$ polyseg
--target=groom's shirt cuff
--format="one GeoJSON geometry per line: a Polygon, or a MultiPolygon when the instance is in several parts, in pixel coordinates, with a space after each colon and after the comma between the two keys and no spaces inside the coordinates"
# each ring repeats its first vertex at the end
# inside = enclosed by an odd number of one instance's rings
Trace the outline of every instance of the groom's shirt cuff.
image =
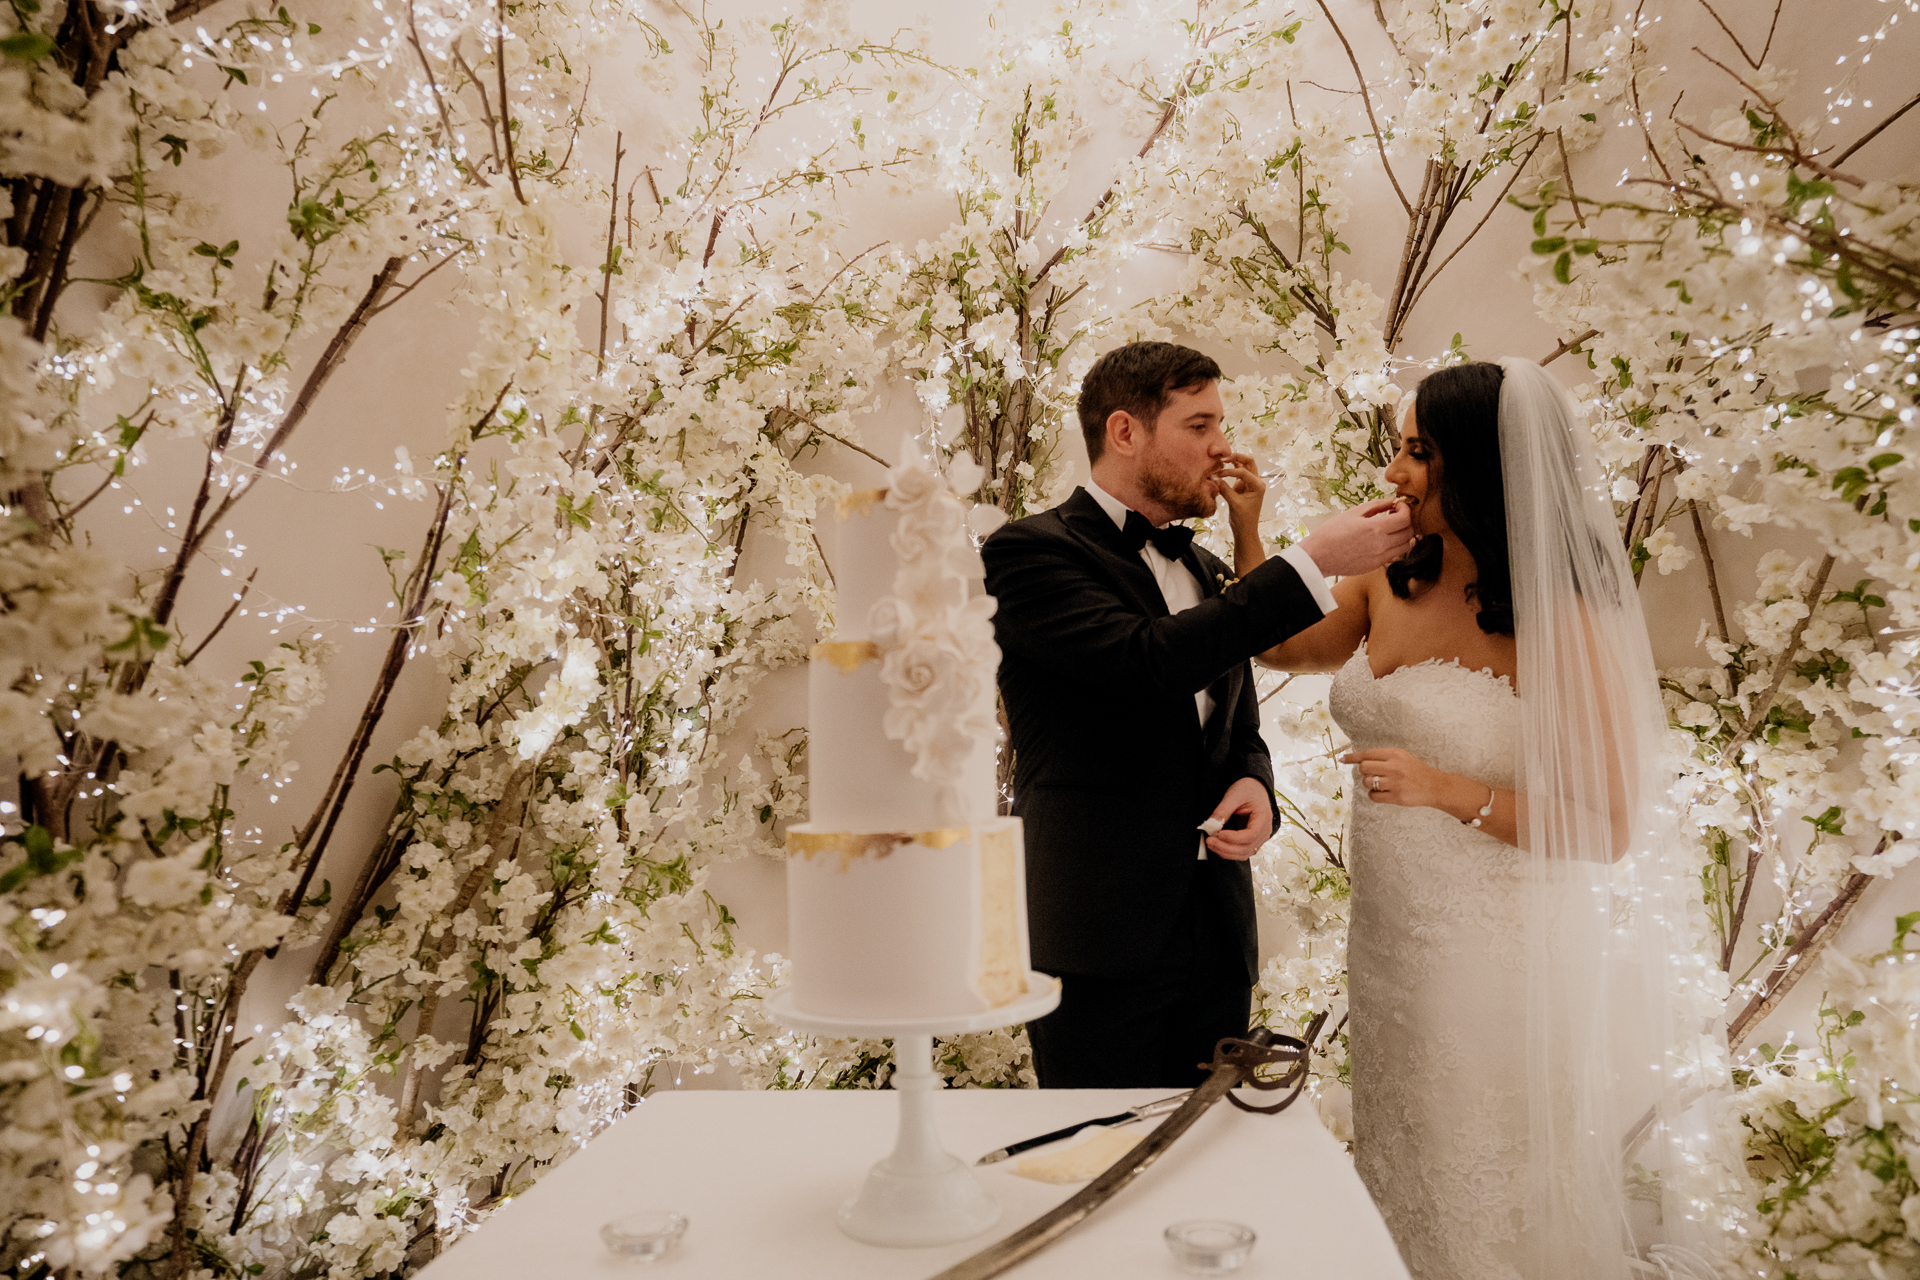
{"type": "Polygon", "coordinates": [[[1326,579],[1310,556],[1300,544],[1293,544],[1280,553],[1279,557],[1293,567],[1324,616],[1335,611],[1338,606],[1326,579]]]}

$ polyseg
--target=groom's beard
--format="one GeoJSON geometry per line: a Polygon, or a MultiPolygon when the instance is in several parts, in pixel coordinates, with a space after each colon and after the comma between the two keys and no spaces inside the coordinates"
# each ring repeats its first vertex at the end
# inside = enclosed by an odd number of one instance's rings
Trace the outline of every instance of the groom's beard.
{"type": "Polygon", "coordinates": [[[1212,516],[1216,510],[1218,497],[1209,477],[1189,479],[1180,476],[1165,465],[1157,454],[1149,453],[1142,461],[1138,482],[1143,495],[1171,512],[1171,519],[1179,519],[1212,516]]]}

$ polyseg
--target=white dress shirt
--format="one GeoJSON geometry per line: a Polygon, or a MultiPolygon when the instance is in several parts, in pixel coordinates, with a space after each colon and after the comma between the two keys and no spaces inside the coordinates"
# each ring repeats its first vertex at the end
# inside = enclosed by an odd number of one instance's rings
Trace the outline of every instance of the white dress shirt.
{"type": "MultiPolygon", "coordinates": [[[[1138,552],[1158,585],[1169,614],[1177,614],[1198,605],[1203,599],[1201,586],[1184,565],[1166,556],[1149,540],[1138,552]]],[[[1303,548],[1296,544],[1280,554],[1296,571],[1324,616],[1338,607],[1324,576],[1303,548]]],[[[1090,479],[1084,484],[1088,492],[1119,528],[1124,528],[1129,508],[1090,479]]],[[[1195,696],[1196,711],[1201,725],[1205,725],[1213,709],[1213,700],[1208,689],[1203,687],[1195,696]]],[[[1199,856],[1204,859],[1207,851],[1202,837],[1199,856]]]]}

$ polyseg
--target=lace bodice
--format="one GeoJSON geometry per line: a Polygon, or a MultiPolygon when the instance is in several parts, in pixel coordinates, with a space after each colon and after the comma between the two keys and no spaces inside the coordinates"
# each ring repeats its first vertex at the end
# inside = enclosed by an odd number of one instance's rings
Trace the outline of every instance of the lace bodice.
{"type": "MultiPolygon", "coordinates": [[[[1525,959],[1519,924],[1526,900],[1527,859],[1517,850],[1439,811],[1373,802],[1355,776],[1349,863],[1352,884],[1349,985],[1356,1161],[1417,1280],[1519,1280],[1527,1235],[1522,1213],[1528,1117],[1519,1011],[1525,1006],[1525,959]]],[[[1332,682],[1329,709],[1356,749],[1398,747],[1434,766],[1509,790],[1516,777],[1520,703],[1506,679],[1454,663],[1428,661],[1374,677],[1363,645],[1332,682]]]]}
{"type": "Polygon", "coordinates": [[[1506,677],[1433,658],[1374,678],[1364,642],[1336,676],[1330,692],[1330,711],[1357,748],[1398,747],[1440,767],[1510,789],[1513,785],[1519,704],[1506,677]]]}

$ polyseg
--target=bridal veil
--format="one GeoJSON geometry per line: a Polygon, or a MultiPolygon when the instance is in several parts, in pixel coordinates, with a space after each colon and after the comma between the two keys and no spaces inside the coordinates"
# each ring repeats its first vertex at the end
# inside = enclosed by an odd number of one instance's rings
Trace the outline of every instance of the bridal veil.
{"type": "Polygon", "coordinates": [[[1668,732],[1645,622],[1603,481],[1583,440],[1571,397],[1551,375],[1530,360],[1504,359],[1498,418],[1511,569],[1520,702],[1519,843],[1531,869],[1527,933],[1527,1007],[1523,1012],[1529,1115],[1528,1275],[1546,1280],[1622,1280],[1634,1276],[1694,1274],[1695,1247],[1705,1230],[1708,1205],[1690,1198],[1692,1152],[1705,1142],[1683,1107],[1723,1067],[1688,918],[1699,888],[1685,861],[1662,743],[1668,732]]]}

